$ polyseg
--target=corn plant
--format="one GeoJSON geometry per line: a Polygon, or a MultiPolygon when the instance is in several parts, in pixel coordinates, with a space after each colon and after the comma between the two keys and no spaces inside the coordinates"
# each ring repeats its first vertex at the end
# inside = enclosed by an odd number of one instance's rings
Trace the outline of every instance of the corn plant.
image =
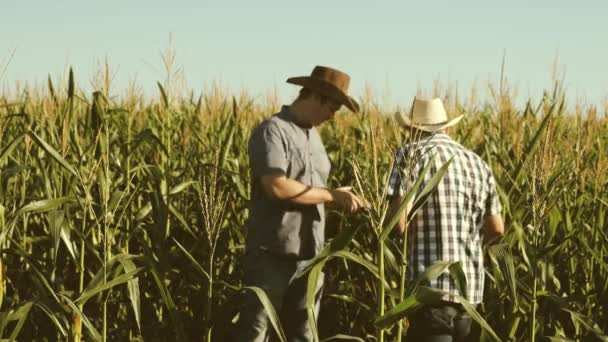
{"type": "MultiPolygon", "coordinates": [[[[229,340],[238,315],[240,293],[253,290],[271,317],[272,330],[284,341],[280,320],[262,289],[242,287],[242,267],[250,183],[247,150],[248,137],[256,124],[279,109],[277,101],[255,98],[244,92],[234,95],[214,86],[199,94],[186,93],[175,80],[179,73],[169,72],[173,60],[169,54],[165,58],[169,77],[158,85],[158,96],[146,99],[134,86],[122,95],[112,94],[108,66],[95,92],[85,94],[74,81],[74,72],[68,69],[63,79],[49,79],[43,87],[17,86],[0,94],[0,338],[11,340],[163,340],[229,340]]],[[[487,278],[484,303],[476,309],[461,301],[478,324],[483,340],[524,341],[547,339],[555,341],[607,340],[608,320],[608,234],[605,223],[608,214],[607,109],[570,105],[562,87],[558,83],[541,98],[518,109],[506,83],[484,103],[445,97],[449,109],[468,113],[451,135],[486,160],[494,171],[508,229],[501,242],[485,249],[487,278]]],[[[396,149],[410,134],[399,129],[386,111],[364,97],[362,114],[341,114],[319,128],[332,164],[329,186],[351,185],[370,203],[369,209],[352,216],[328,209],[326,246],[305,274],[311,294],[322,271],[326,279],[318,322],[312,327],[318,340],[401,341],[410,312],[437,299],[438,293],[427,286],[430,280],[446,271],[461,285],[466,281],[458,264],[439,263],[417,280],[406,281],[407,254],[404,244],[391,233],[393,213],[388,213],[386,188],[396,149]]],[[[413,204],[406,217],[412,216],[441,176],[441,164],[428,169],[426,181],[409,180],[407,196],[413,204]]],[[[309,295],[310,316],[315,315],[309,295]]]]}

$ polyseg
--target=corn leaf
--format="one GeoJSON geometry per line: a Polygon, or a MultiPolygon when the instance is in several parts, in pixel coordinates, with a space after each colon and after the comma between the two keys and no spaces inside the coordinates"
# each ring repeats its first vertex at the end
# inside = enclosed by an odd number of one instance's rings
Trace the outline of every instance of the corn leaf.
{"type": "Polygon", "coordinates": [[[282,327],[278,316],[275,309],[270,300],[264,291],[264,290],[258,287],[251,286],[247,286],[242,289],[252,291],[257,296],[263,306],[265,310],[269,320],[278,337],[281,342],[287,342],[287,339],[282,327]]]}

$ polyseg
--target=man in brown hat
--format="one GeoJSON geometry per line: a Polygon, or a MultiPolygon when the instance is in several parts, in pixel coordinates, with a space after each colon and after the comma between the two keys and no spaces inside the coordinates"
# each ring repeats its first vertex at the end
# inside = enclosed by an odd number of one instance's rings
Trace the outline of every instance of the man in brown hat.
{"type": "MultiPolygon", "coordinates": [[[[286,82],[302,86],[299,95],[291,105],[282,107],[281,111],[260,123],[253,131],[248,146],[252,182],[245,258],[244,263],[245,285],[258,287],[264,290],[279,315],[288,341],[312,341],[312,335],[309,328],[306,303],[307,277],[295,277],[296,272],[307,266],[312,258],[319,252],[324,242],[325,211],[324,204],[329,203],[352,214],[364,205],[362,200],[352,193],[349,186],[330,190],[326,185],[330,169],[330,163],[320,137],[315,127],[332,118],[342,105],[355,113],[360,108],[353,99],[347,95],[350,78],[347,74],[332,68],[316,66],[310,76],[289,78],[286,82]]],[[[237,341],[267,341],[270,335],[268,317],[261,303],[255,294],[249,290],[245,295],[237,332],[237,341]]],[[[317,314],[319,309],[319,294],[323,282],[319,279],[316,308],[317,314]]]]}
{"type": "Polygon", "coordinates": [[[449,120],[441,100],[437,98],[428,100],[415,99],[410,114],[397,113],[396,118],[399,124],[412,133],[413,140],[400,147],[388,190],[391,197],[391,211],[396,212],[403,200],[404,193],[408,191],[427,163],[432,163],[430,171],[423,182],[425,185],[439,168],[452,158],[450,166],[434,192],[406,226],[406,215],[404,210],[398,222],[397,231],[403,235],[407,228],[408,250],[408,277],[414,280],[429,267],[438,261],[461,262],[466,278],[466,294],[460,293],[449,274],[443,274],[429,285],[446,293],[439,304],[422,308],[410,317],[409,340],[425,342],[473,341],[470,335],[472,320],[453,294],[464,296],[473,304],[481,304],[484,287],[482,240],[491,241],[503,235],[504,229],[500,203],[491,169],[480,157],[449,137],[446,130],[461,120],[462,115],[449,120]]]}

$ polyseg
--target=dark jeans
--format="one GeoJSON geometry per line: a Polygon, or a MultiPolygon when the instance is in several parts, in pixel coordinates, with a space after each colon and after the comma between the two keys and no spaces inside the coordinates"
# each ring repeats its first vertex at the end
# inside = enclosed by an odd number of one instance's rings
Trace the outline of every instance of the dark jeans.
{"type": "Polygon", "coordinates": [[[460,304],[447,302],[441,302],[440,304],[432,306],[426,306],[409,317],[410,325],[407,335],[406,341],[425,342],[449,342],[472,341],[471,330],[472,322],[471,318],[460,304]]]}

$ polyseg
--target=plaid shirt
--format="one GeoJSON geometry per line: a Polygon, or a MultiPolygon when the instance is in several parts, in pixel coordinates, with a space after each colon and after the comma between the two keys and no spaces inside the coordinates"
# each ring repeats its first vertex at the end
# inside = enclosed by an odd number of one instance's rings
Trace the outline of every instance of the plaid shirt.
{"type": "MultiPolygon", "coordinates": [[[[408,277],[414,279],[424,272],[426,268],[438,261],[461,261],[467,282],[468,300],[475,305],[482,302],[484,283],[483,254],[482,249],[484,216],[499,214],[502,209],[497,195],[494,177],[488,165],[477,155],[451,139],[447,135],[438,133],[415,142],[403,145],[397,153],[395,166],[392,172],[389,187],[389,195],[393,195],[396,187],[400,184],[399,195],[403,196],[404,192],[409,190],[428,161],[435,158],[431,167],[419,189],[420,191],[442,165],[454,157],[444,177],[426,203],[412,219],[408,226],[408,277]],[[416,165],[407,165],[410,160],[416,165]],[[406,175],[409,169],[413,174],[406,175]]],[[[434,288],[453,293],[459,293],[449,274],[445,272],[429,285],[434,288]]],[[[442,298],[447,301],[456,302],[454,296],[448,295],[442,298]]]]}

